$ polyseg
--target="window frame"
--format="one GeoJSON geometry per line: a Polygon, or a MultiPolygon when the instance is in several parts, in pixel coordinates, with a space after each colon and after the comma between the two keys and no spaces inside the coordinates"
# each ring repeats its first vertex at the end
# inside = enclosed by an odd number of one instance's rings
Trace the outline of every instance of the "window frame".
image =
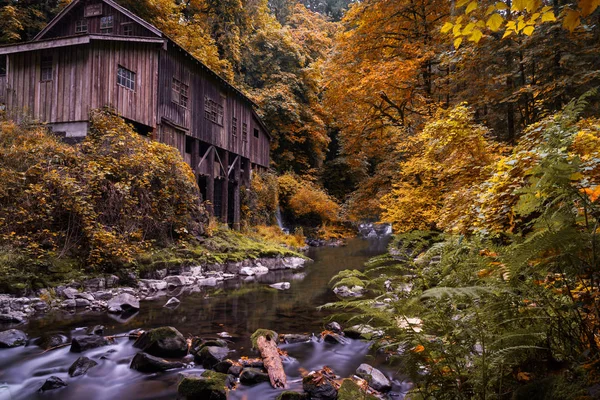
{"type": "Polygon", "coordinates": [[[204,111],[205,109],[205,119],[206,119],[220,126],[223,126],[224,116],[224,109],[223,105],[216,102],[209,97],[207,95],[205,98],[204,111]]]}
{"type": "Polygon", "coordinates": [[[40,82],[49,82],[53,80],[54,76],[54,60],[52,55],[48,55],[46,56],[42,56],[40,60],[40,82]]]}
{"type": "Polygon", "coordinates": [[[260,134],[259,129],[255,128],[254,128],[253,132],[253,136],[256,138],[259,138],[260,134]]]}
{"type": "Polygon", "coordinates": [[[84,18],[76,21],[75,26],[75,33],[78,34],[83,33],[87,33],[88,31],[88,22],[86,18],[84,18]]]}
{"type": "Polygon", "coordinates": [[[172,102],[186,109],[188,109],[190,93],[189,89],[189,85],[185,83],[181,80],[173,76],[172,83],[172,102]]]}
{"type": "Polygon", "coordinates": [[[122,32],[123,36],[134,36],[133,33],[134,29],[133,24],[132,22],[121,23],[122,28],[122,32]],[[127,31],[128,27],[131,30],[127,31]]]}
{"type": "Polygon", "coordinates": [[[114,28],[114,16],[112,15],[105,15],[107,16],[102,16],[100,22],[100,32],[103,33],[112,33],[114,28]]]}
{"type": "Polygon", "coordinates": [[[123,87],[127,89],[135,92],[136,82],[136,73],[119,64],[117,74],[117,85],[123,87]]]}
{"type": "Polygon", "coordinates": [[[243,122],[242,125],[242,140],[244,143],[248,142],[248,124],[245,122],[243,122]]]}

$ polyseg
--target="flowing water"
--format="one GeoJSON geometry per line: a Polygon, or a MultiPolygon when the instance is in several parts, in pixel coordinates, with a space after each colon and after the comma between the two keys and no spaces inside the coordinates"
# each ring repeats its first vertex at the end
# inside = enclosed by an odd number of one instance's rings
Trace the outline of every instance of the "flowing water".
{"type": "MultiPolygon", "coordinates": [[[[298,271],[275,271],[248,281],[240,278],[224,282],[222,286],[198,293],[178,296],[182,303],[174,310],[162,307],[168,298],[142,303],[140,311],[133,315],[117,317],[106,313],[60,313],[43,316],[17,328],[25,331],[30,339],[28,346],[11,349],[0,349],[0,399],[128,399],[172,399],[176,397],[177,376],[180,369],[157,374],[145,374],[129,369],[129,363],[137,351],[126,337],[118,339],[115,345],[88,351],[82,354],[98,362],[98,366],[90,369],[86,375],[70,378],[67,372],[69,367],[81,354],[69,352],[69,346],[46,352],[32,344],[34,339],[44,334],[59,332],[69,337],[81,335],[88,326],[105,325],[104,335],[119,335],[137,328],[147,329],[162,326],[174,326],[186,336],[217,337],[217,333],[226,332],[231,336],[231,359],[256,355],[250,348],[250,335],[258,328],[272,329],[280,333],[317,333],[323,330],[323,321],[329,312],[319,311],[315,307],[337,299],[327,285],[332,276],[343,269],[361,269],[368,259],[385,251],[387,241],[383,239],[352,239],[345,247],[311,249],[308,254],[315,262],[298,271]],[[68,387],[41,393],[36,392],[50,375],[58,376],[68,383],[68,387]],[[283,291],[272,289],[267,285],[281,281],[291,282],[290,289],[283,291]]],[[[336,345],[320,342],[315,338],[309,343],[280,345],[291,356],[284,365],[291,389],[301,389],[301,368],[308,370],[321,369],[325,364],[342,376],[350,376],[362,361],[380,365],[380,361],[368,355],[369,343],[353,340],[347,345],[336,345]]],[[[266,400],[275,398],[280,391],[272,389],[267,382],[250,387],[241,385],[229,394],[231,399],[266,400]]],[[[396,379],[394,391],[400,395],[404,388],[396,379]]],[[[382,364],[383,370],[390,374],[382,364]]],[[[9,328],[0,326],[0,330],[9,328]]]]}

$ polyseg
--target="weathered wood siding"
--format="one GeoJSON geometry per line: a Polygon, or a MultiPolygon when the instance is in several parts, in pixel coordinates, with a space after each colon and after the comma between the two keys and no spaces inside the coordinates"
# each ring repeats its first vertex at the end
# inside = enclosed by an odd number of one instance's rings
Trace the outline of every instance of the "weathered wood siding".
{"type": "Polygon", "coordinates": [[[102,16],[113,16],[113,29],[111,33],[107,33],[107,35],[124,35],[124,26],[130,23],[133,29],[132,36],[147,37],[156,37],[156,35],[109,5],[97,0],[90,0],[87,2],[83,2],[75,7],[71,12],[62,19],[60,24],[58,24],[44,35],[44,39],[55,38],[76,35],[76,21],[86,19],[88,28],[87,34],[102,34],[100,27],[102,16]],[[100,4],[102,7],[102,15],[90,17],[85,17],[85,8],[89,4],[100,4]]]}
{"type": "Polygon", "coordinates": [[[156,127],[156,87],[157,83],[158,53],[156,45],[137,43],[122,43],[101,41],[87,46],[73,46],[49,50],[19,53],[9,55],[9,67],[6,86],[6,108],[17,115],[26,114],[42,121],[51,123],[81,121],[87,120],[91,109],[107,106],[113,107],[124,117],[151,127],[156,127]],[[133,91],[117,84],[117,69],[120,65],[136,73],[136,85],[133,91]],[[51,80],[41,81],[40,59],[51,55],[53,63],[53,75],[51,80]]]}
{"type": "Polygon", "coordinates": [[[169,45],[168,51],[161,51],[159,69],[158,122],[165,120],[182,128],[189,135],[201,141],[252,160],[253,163],[268,167],[269,163],[269,141],[266,134],[258,122],[253,117],[252,105],[237,93],[222,83],[209,72],[204,69],[193,59],[175,46],[169,45]],[[172,101],[172,87],[173,77],[189,86],[188,101],[188,106],[184,107],[172,101]],[[205,117],[205,101],[206,97],[223,105],[223,124],[221,125],[210,120],[205,117]],[[232,126],[234,116],[237,120],[237,133],[234,137],[232,126]],[[259,130],[259,139],[255,138],[253,134],[255,128],[259,130]],[[243,128],[245,123],[247,127],[247,135],[244,141],[243,128]]]}

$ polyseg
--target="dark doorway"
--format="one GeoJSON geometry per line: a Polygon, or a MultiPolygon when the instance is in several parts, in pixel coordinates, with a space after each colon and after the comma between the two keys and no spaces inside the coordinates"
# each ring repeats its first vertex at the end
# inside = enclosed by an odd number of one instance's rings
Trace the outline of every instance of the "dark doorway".
{"type": "Polygon", "coordinates": [[[224,183],[222,179],[215,179],[214,186],[214,216],[220,219],[222,215],[222,206],[223,200],[222,195],[223,195],[222,191],[224,183]]]}
{"type": "Polygon", "coordinates": [[[237,190],[235,183],[231,182],[229,183],[228,198],[228,215],[227,222],[230,227],[233,227],[234,219],[234,211],[235,213],[234,205],[235,207],[234,200],[234,196],[235,190],[237,190]]]}
{"type": "Polygon", "coordinates": [[[207,177],[205,176],[199,176],[198,181],[198,185],[200,190],[201,198],[202,202],[207,200],[207,177]]]}

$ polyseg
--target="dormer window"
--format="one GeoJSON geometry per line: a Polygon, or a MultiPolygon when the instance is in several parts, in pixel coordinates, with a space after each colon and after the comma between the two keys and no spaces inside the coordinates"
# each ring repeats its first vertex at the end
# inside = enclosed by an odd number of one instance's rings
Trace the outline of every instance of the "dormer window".
{"type": "Polygon", "coordinates": [[[75,33],[87,33],[88,31],[88,26],[87,21],[86,19],[82,19],[77,21],[76,20],[75,33]]]}
{"type": "Polygon", "coordinates": [[[101,20],[100,29],[101,33],[112,33],[113,31],[113,16],[106,16],[101,18],[101,20]]]}

